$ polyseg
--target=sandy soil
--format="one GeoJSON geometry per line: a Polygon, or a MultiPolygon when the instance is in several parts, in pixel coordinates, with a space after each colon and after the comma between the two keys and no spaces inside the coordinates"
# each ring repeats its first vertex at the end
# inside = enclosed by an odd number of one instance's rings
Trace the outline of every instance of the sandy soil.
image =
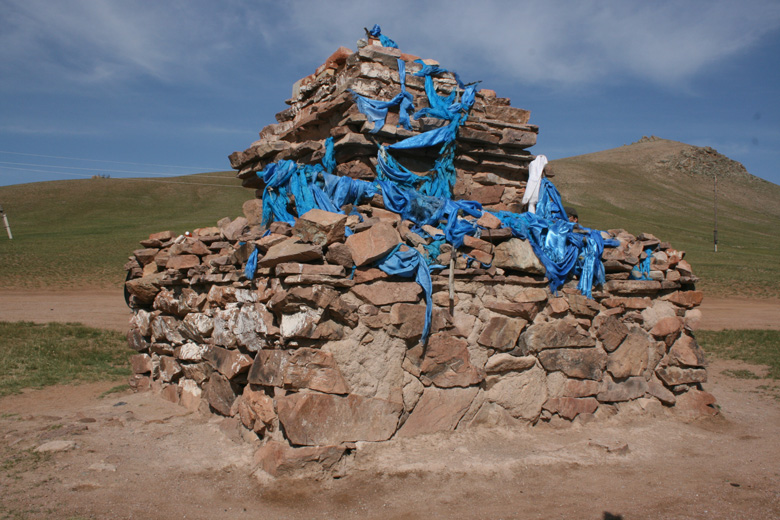
{"type": "MultiPolygon", "coordinates": [[[[0,399],[0,518],[500,518],[669,519],[720,518],[772,519],[780,517],[780,409],[777,382],[761,379],[736,379],[723,372],[742,368],[763,376],[765,367],[715,360],[709,368],[710,380],[704,387],[716,396],[723,413],[715,418],[693,419],[670,414],[663,408],[622,412],[601,422],[563,427],[545,426],[512,431],[500,429],[439,434],[378,444],[360,443],[345,477],[328,481],[269,481],[253,477],[252,446],[242,441],[229,420],[189,412],[150,393],[100,395],[118,382],[46,388],[0,399]],[[70,449],[41,456],[32,450],[54,440],[74,441],[70,449]]],[[[0,319],[82,321],[97,304],[105,321],[96,324],[123,330],[127,317],[121,295],[72,293],[27,295],[14,305],[6,292],[0,294],[0,319]],[[28,305],[35,316],[25,315],[16,309],[28,305]]],[[[776,306],[768,305],[765,319],[748,302],[722,309],[723,321],[702,328],[731,327],[739,324],[778,328],[776,306]],[[743,308],[752,316],[734,317],[743,308]]]]}

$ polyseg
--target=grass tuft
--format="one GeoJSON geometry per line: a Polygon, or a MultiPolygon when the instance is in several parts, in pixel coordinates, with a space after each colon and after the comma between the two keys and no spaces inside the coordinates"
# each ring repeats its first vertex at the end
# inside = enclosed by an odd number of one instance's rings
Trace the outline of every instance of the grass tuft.
{"type": "Polygon", "coordinates": [[[719,358],[741,360],[749,363],[769,366],[768,378],[780,379],[780,330],[724,330],[720,331],[696,331],[696,338],[704,349],[709,353],[719,358]]]}
{"type": "Polygon", "coordinates": [[[122,334],[118,332],[92,328],[80,324],[70,323],[62,324],[58,323],[38,324],[27,322],[0,322],[0,366],[4,367],[0,375],[0,396],[17,393],[24,388],[40,388],[51,385],[108,380],[130,375],[129,357],[131,353],[122,334]]]}

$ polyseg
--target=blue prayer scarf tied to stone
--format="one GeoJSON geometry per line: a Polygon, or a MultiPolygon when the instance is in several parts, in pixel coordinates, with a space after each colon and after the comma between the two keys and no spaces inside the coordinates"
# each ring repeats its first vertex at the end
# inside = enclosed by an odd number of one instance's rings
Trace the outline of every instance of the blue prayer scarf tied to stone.
{"type": "MultiPolygon", "coordinates": [[[[413,278],[423,288],[426,304],[426,317],[421,341],[425,342],[429,334],[432,312],[432,286],[430,268],[445,268],[435,263],[439,248],[445,241],[457,249],[462,247],[465,235],[478,237],[482,231],[475,221],[486,212],[479,202],[450,198],[455,180],[454,156],[458,127],[464,123],[475,100],[475,85],[466,86],[456,77],[461,93],[455,90],[446,96],[439,96],[434,89],[433,76],[449,72],[437,66],[425,65],[416,75],[424,76],[429,107],[414,113],[414,118],[431,117],[448,121],[446,125],[379,148],[376,180],[369,182],[335,175],[336,162],[332,137],[327,139],[322,164],[300,165],[286,159],[270,164],[257,174],[265,184],[263,195],[263,226],[277,220],[295,224],[295,217],[288,209],[294,199],[295,212],[299,216],[314,208],[341,214],[344,205],[357,205],[380,191],[387,209],[414,223],[413,231],[425,236],[422,226],[427,225],[443,230],[444,238],[435,240],[426,247],[426,255],[400,244],[374,265],[389,274],[413,278]],[[403,167],[389,153],[394,150],[440,146],[439,157],[429,175],[419,175],[403,167]]],[[[578,290],[590,298],[592,287],[604,283],[605,277],[601,256],[605,246],[617,247],[618,241],[603,239],[600,231],[581,228],[579,233],[568,220],[558,191],[550,181],[543,177],[535,213],[490,212],[517,238],[528,240],[538,258],[545,267],[551,290],[556,293],[571,274],[579,276],[578,290]]],[[[384,125],[389,108],[398,106],[400,125],[411,130],[409,115],[414,112],[412,95],[405,88],[406,63],[398,59],[401,92],[389,101],[373,100],[352,92],[359,109],[374,125],[372,133],[378,132],[384,125]]],[[[257,250],[249,258],[245,272],[252,279],[256,268],[257,250]]],[[[382,38],[378,24],[373,30],[382,38]]]]}

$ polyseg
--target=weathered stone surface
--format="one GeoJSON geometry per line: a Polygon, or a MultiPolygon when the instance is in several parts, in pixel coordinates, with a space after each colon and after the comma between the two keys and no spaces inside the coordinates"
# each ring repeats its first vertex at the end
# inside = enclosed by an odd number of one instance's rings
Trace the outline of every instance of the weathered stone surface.
{"type": "Polygon", "coordinates": [[[560,319],[542,323],[534,324],[528,327],[521,337],[520,342],[524,345],[528,352],[537,352],[547,349],[552,349],[570,347],[593,347],[596,343],[595,339],[593,338],[578,326],[576,322],[569,320],[560,319]]]}
{"type": "Polygon", "coordinates": [[[595,396],[599,391],[601,386],[598,381],[590,380],[570,379],[566,379],[561,389],[561,393],[560,397],[582,397],[595,396]]]}
{"type": "Polygon", "coordinates": [[[507,373],[500,376],[492,375],[487,378],[487,386],[486,399],[499,405],[506,409],[513,417],[527,421],[534,422],[538,419],[544,403],[548,397],[545,371],[537,365],[525,371],[507,373]]]}
{"type": "Polygon", "coordinates": [[[668,386],[674,386],[682,384],[697,383],[703,383],[707,381],[707,375],[704,369],[683,368],[672,366],[660,367],[656,369],[655,374],[668,386]]]}
{"type": "Polygon", "coordinates": [[[607,352],[612,352],[618,347],[628,333],[628,327],[619,319],[615,316],[608,316],[597,326],[597,336],[607,352]]]}
{"type": "Polygon", "coordinates": [[[167,356],[160,356],[159,369],[160,379],[165,382],[170,382],[179,377],[182,372],[181,366],[173,357],[167,356]]]}
{"type": "Polygon", "coordinates": [[[36,447],[34,451],[38,453],[56,453],[68,451],[72,450],[77,448],[78,446],[76,442],[72,440],[52,440],[44,443],[36,447]]]}
{"type": "Polygon", "coordinates": [[[175,269],[182,270],[189,269],[196,266],[200,264],[200,260],[198,256],[194,255],[182,254],[184,255],[170,256],[165,265],[166,268],[171,269],[175,269]]]}
{"type": "Polygon", "coordinates": [[[228,348],[235,347],[237,343],[233,330],[235,329],[236,319],[240,311],[236,304],[231,304],[223,310],[218,310],[214,312],[212,339],[216,345],[220,345],[228,348]]]}
{"type": "Polygon", "coordinates": [[[379,222],[368,229],[352,235],[347,238],[345,242],[351,253],[352,258],[356,266],[362,266],[383,257],[395,247],[401,240],[400,236],[393,226],[386,222],[379,222]]]}
{"type": "Polygon", "coordinates": [[[296,389],[306,388],[332,394],[344,394],[349,391],[346,382],[342,376],[331,353],[326,351],[309,348],[299,348],[295,350],[259,350],[248,376],[249,383],[268,386],[289,387],[296,389]]]}
{"type": "Polygon", "coordinates": [[[309,211],[297,219],[294,228],[295,234],[303,241],[317,245],[324,246],[337,242],[343,242],[345,234],[345,227],[347,219],[347,215],[325,211],[316,208],[309,211]]]}
{"type": "Polygon", "coordinates": [[[599,402],[620,402],[632,400],[641,397],[646,393],[648,388],[647,381],[642,377],[631,377],[621,382],[615,382],[608,378],[603,381],[601,390],[596,397],[599,402]]]}
{"type": "Polygon", "coordinates": [[[604,290],[610,293],[617,294],[626,294],[630,295],[635,294],[654,293],[660,290],[661,286],[660,282],[651,280],[609,280],[603,286],[604,290]]]}
{"type": "Polygon", "coordinates": [[[702,391],[695,389],[691,389],[686,392],[678,396],[675,405],[675,410],[683,415],[700,416],[713,416],[719,413],[718,409],[713,406],[716,402],[715,397],[708,392],[702,391]]]}
{"type": "Polygon", "coordinates": [[[367,397],[372,397],[399,402],[405,382],[402,364],[407,350],[406,343],[402,340],[390,336],[381,328],[359,342],[348,337],[340,341],[332,341],[323,346],[323,350],[331,352],[342,375],[346,381],[351,393],[367,397]]]}
{"type": "Polygon", "coordinates": [[[550,349],[541,351],[538,355],[539,360],[543,367],[548,371],[552,371],[559,370],[568,376],[583,379],[601,380],[602,372],[606,365],[607,357],[606,353],[599,349],[593,348],[564,348],[562,349],[550,349]]]}
{"type": "Polygon", "coordinates": [[[147,354],[138,354],[130,357],[133,374],[140,374],[151,373],[153,369],[152,358],[147,354]]]}
{"type": "Polygon", "coordinates": [[[203,358],[209,362],[213,367],[228,379],[232,379],[239,374],[247,371],[253,362],[251,357],[236,350],[230,350],[217,346],[211,345],[203,353],[203,358]]]}
{"type": "Polygon", "coordinates": [[[397,437],[411,437],[423,434],[454,430],[466,412],[479,391],[477,387],[443,389],[431,386],[425,389],[422,396],[409,417],[397,433],[397,437]]]}
{"type": "Polygon", "coordinates": [[[691,308],[700,305],[703,299],[703,293],[700,291],[677,291],[662,298],[682,307],[691,308]]]}
{"type": "Polygon", "coordinates": [[[202,361],[204,353],[207,347],[205,344],[200,344],[190,341],[189,341],[175,348],[174,351],[175,358],[181,361],[196,362],[202,361]]]}
{"type": "Polygon", "coordinates": [[[221,228],[222,233],[226,239],[230,241],[234,241],[243,233],[245,229],[248,225],[248,220],[244,217],[238,217],[228,224],[221,228]]]}
{"type": "Polygon", "coordinates": [[[515,371],[523,371],[535,365],[537,359],[533,356],[527,356],[519,357],[504,353],[497,353],[489,358],[485,367],[485,371],[489,374],[501,373],[515,371]]]}
{"type": "Polygon", "coordinates": [[[465,387],[477,384],[484,379],[484,372],[471,364],[467,341],[450,335],[446,333],[438,333],[430,336],[426,345],[425,354],[420,367],[423,377],[429,380],[436,386],[444,388],[457,387],[465,387]]]}
{"type": "Polygon", "coordinates": [[[705,363],[705,356],[703,351],[693,337],[684,334],[673,344],[669,351],[668,355],[670,363],[678,366],[699,367],[703,367],[705,363]]]}
{"type": "Polygon", "coordinates": [[[138,303],[145,305],[150,304],[154,301],[155,297],[162,287],[162,283],[165,278],[164,273],[155,273],[127,281],[125,285],[129,292],[137,299],[138,303]]]}
{"type": "Polygon", "coordinates": [[[238,407],[238,414],[243,425],[247,428],[259,434],[263,434],[269,427],[273,425],[277,417],[274,408],[272,398],[267,395],[262,391],[253,389],[251,385],[245,385],[238,407]]]}
{"type": "Polygon", "coordinates": [[[395,326],[389,328],[388,331],[391,335],[405,339],[421,338],[424,326],[426,314],[426,309],[425,305],[404,303],[396,303],[391,308],[389,318],[389,323],[395,326]]]}
{"type": "Polygon", "coordinates": [[[552,413],[556,413],[565,419],[572,420],[581,413],[594,413],[597,408],[599,403],[595,398],[589,397],[583,398],[565,397],[549,398],[543,405],[543,409],[552,413]]]}
{"type": "Polygon", "coordinates": [[[654,342],[651,336],[641,328],[637,326],[633,326],[626,337],[618,348],[608,356],[607,370],[616,378],[625,378],[631,376],[638,376],[643,374],[648,364],[648,350],[654,342]]]}
{"type": "Polygon", "coordinates": [[[282,277],[288,275],[296,275],[300,274],[307,275],[323,275],[339,277],[345,276],[346,272],[344,266],[327,264],[322,265],[295,263],[283,263],[275,266],[274,271],[277,277],[282,277]]]}
{"type": "Polygon", "coordinates": [[[528,241],[515,238],[512,238],[500,244],[495,248],[493,266],[502,268],[542,275],[547,271],[538,259],[528,241]]]}
{"type": "Polygon", "coordinates": [[[197,411],[202,400],[202,389],[200,388],[195,380],[182,378],[180,379],[178,384],[179,404],[187,409],[191,411],[197,411]]]}
{"type": "Polygon", "coordinates": [[[353,266],[353,262],[350,249],[343,243],[338,242],[331,244],[328,248],[325,258],[331,264],[335,264],[340,265],[346,268],[350,268],[353,266]]]}
{"type": "Polygon", "coordinates": [[[680,331],[683,325],[683,319],[677,316],[670,316],[659,319],[657,322],[650,330],[650,334],[658,338],[662,338],[671,334],[674,334],[680,331]]]}
{"type": "Polygon", "coordinates": [[[237,396],[234,388],[228,380],[220,374],[215,372],[203,386],[203,396],[212,408],[221,414],[227,416],[231,416],[231,408],[237,396]]]}
{"type": "Polygon", "coordinates": [[[258,266],[263,267],[272,267],[280,263],[293,262],[309,262],[319,260],[323,257],[322,250],[320,246],[310,244],[300,243],[297,238],[291,238],[271,246],[263,257],[258,260],[258,266]]]}
{"type": "Polygon", "coordinates": [[[512,350],[515,346],[520,335],[527,322],[521,318],[511,318],[503,316],[495,316],[490,319],[485,328],[479,337],[478,342],[481,345],[503,351],[512,350]]]}
{"type": "Polygon", "coordinates": [[[343,446],[319,446],[295,447],[276,441],[271,441],[259,448],[254,455],[254,463],[271,476],[278,477],[317,479],[324,478],[331,474],[342,458],[347,448],[343,446]]]}
{"type": "Polygon", "coordinates": [[[533,320],[539,309],[539,305],[535,302],[525,302],[521,303],[509,302],[492,299],[486,299],[484,303],[485,307],[495,312],[513,317],[518,317],[528,321],[533,320]]]}
{"type": "Polygon", "coordinates": [[[650,307],[643,310],[641,314],[643,322],[642,326],[646,330],[651,330],[658,322],[660,320],[666,317],[672,317],[676,316],[676,307],[671,302],[660,300],[655,300],[650,307]]]}
{"type": "Polygon", "coordinates": [[[292,443],[300,445],[336,445],[344,442],[367,441],[381,441],[389,439],[395,431],[402,408],[402,403],[373,398],[367,398],[352,394],[343,397],[330,394],[309,392],[297,393],[277,398],[277,412],[286,434],[292,443]]]}
{"type": "Polygon", "coordinates": [[[307,338],[311,336],[319,323],[324,311],[320,308],[315,309],[302,306],[302,311],[290,314],[283,314],[279,328],[281,335],[285,338],[291,338],[300,337],[307,338]]]}
{"type": "Polygon", "coordinates": [[[648,382],[648,386],[647,393],[667,405],[674,405],[676,401],[675,395],[660,382],[657,378],[653,377],[648,382]]]}
{"type": "Polygon", "coordinates": [[[243,203],[242,207],[242,211],[247,221],[247,225],[252,226],[261,224],[262,220],[262,200],[254,198],[256,199],[250,199],[243,203]]]}
{"type": "Polygon", "coordinates": [[[389,282],[380,280],[369,284],[357,284],[350,290],[362,300],[376,306],[380,306],[402,302],[419,302],[422,291],[419,285],[413,282],[389,282]]]}

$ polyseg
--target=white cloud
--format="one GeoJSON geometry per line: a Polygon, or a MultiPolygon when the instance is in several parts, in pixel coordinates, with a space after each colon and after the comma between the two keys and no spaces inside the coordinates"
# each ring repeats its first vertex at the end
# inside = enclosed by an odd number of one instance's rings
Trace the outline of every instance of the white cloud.
{"type": "Polygon", "coordinates": [[[327,1],[293,0],[286,2],[235,0],[146,1],[114,0],[0,0],[4,15],[0,25],[0,63],[8,84],[8,73],[82,84],[109,84],[145,76],[166,82],[180,81],[213,82],[230,78],[217,77],[232,59],[234,68],[257,68],[270,74],[284,65],[315,66],[341,44],[354,48],[363,28],[378,22],[403,50],[439,59],[444,66],[468,72],[471,80],[488,74],[528,85],[571,86],[638,80],[662,85],[683,86],[700,72],[745,52],[780,27],[780,3],[771,0],[660,2],[635,1],[613,2],[539,2],[500,0],[412,1],[388,2],[343,0],[327,1]]]}

